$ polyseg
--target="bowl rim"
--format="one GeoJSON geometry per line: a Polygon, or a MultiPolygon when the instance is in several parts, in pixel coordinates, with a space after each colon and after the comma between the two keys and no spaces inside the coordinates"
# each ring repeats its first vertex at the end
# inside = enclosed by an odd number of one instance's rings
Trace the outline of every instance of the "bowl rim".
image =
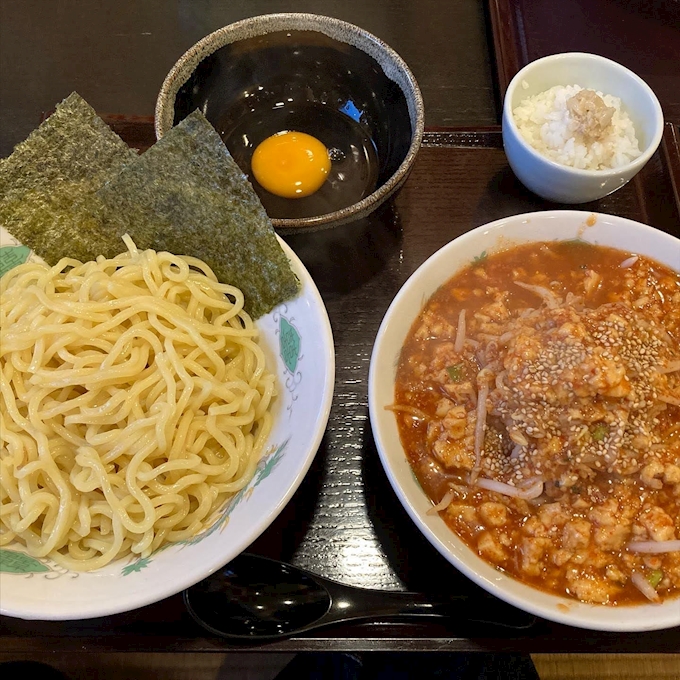
{"type": "MultiPolygon", "coordinates": [[[[397,314],[410,289],[435,262],[449,258],[462,243],[473,243],[479,237],[493,232],[502,239],[502,228],[510,222],[520,223],[538,219],[553,219],[568,216],[585,224],[594,215],[605,220],[614,220],[616,224],[644,235],[654,237],[675,246],[680,244],[680,239],[672,235],[642,223],[615,215],[577,210],[548,210],[507,216],[479,226],[453,239],[438,249],[416,268],[402,285],[384,315],[377,333],[370,359],[368,385],[369,418],[374,439],[383,468],[395,494],[417,528],[434,548],[455,568],[472,581],[493,595],[527,612],[555,622],[583,629],[617,632],[637,632],[671,628],[680,624],[680,596],[667,601],[660,606],[667,607],[669,603],[678,603],[678,616],[668,624],[664,619],[656,620],[621,616],[616,622],[590,619],[584,611],[562,611],[556,606],[547,606],[526,596],[533,591],[565,604],[583,604],[576,600],[572,602],[552,593],[541,591],[495,568],[480,557],[460,539],[456,533],[449,529],[450,535],[461,548],[459,556],[446,544],[412,502],[412,496],[398,478],[398,474],[390,459],[403,453],[403,446],[397,452],[388,443],[379,421],[378,409],[382,408],[377,392],[379,383],[385,379],[378,369],[379,358],[386,352],[384,341],[393,317],[397,314]],[[474,561],[479,561],[494,573],[493,577],[484,576],[475,569],[474,561]],[[513,584],[518,584],[527,595],[513,591],[513,584]]],[[[640,607],[657,606],[642,604],[640,605],[609,607],[610,611],[620,613],[639,611],[640,607]]],[[[448,280],[465,265],[461,264],[451,271],[443,280],[448,280]]],[[[584,605],[600,611],[604,605],[584,605]]],[[[519,237],[512,236],[507,239],[510,244],[519,237]]],[[[426,301],[431,295],[422,297],[422,306],[426,301]]]]}
{"type": "MultiPolygon", "coordinates": [[[[305,296],[309,296],[317,307],[321,323],[314,341],[325,346],[326,364],[317,368],[317,372],[324,372],[323,387],[323,397],[319,405],[319,416],[313,426],[313,433],[308,442],[305,455],[294,475],[293,481],[287,486],[274,506],[266,513],[256,516],[248,532],[238,537],[228,551],[214,551],[195,569],[187,570],[181,578],[161,582],[131,596],[119,592],[117,597],[108,598],[104,601],[92,600],[85,605],[79,604],[77,609],[65,609],[62,605],[42,608],[22,608],[5,604],[0,594],[0,614],[26,620],[62,621],[98,618],[133,611],[155,603],[179,593],[211,575],[249,547],[271,525],[284,509],[306,476],[318,452],[329,419],[335,385],[335,358],[333,334],[327,310],[317,286],[304,265],[289,245],[277,235],[277,239],[291,263],[292,268],[306,288],[305,296]]],[[[96,570],[87,573],[97,574],[96,570]]]]}
{"type": "MultiPolygon", "coordinates": [[[[369,195],[345,208],[321,215],[303,218],[270,218],[274,227],[284,232],[314,230],[338,226],[359,218],[378,208],[405,180],[414,162],[422,141],[424,129],[424,105],[421,92],[414,75],[406,63],[396,51],[375,35],[360,27],[334,17],[310,13],[284,12],[253,16],[227,25],[210,33],[189,48],[174,64],[162,83],[155,105],[154,129],[158,141],[171,127],[165,121],[168,109],[173,110],[176,93],[186,81],[178,82],[178,77],[187,64],[198,59],[198,63],[208,55],[235,41],[229,39],[234,33],[249,27],[261,27],[252,35],[263,35],[270,32],[269,27],[276,24],[276,30],[321,31],[323,24],[329,25],[336,31],[346,31],[359,35],[363,40],[373,44],[378,50],[388,56],[402,74],[410,91],[405,95],[412,97],[415,119],[411,132],[411,139],[406,155],[391,177],[369,195]]],[[[327,37],[340,41],[335,35],[327,37]]]]}
{"type": "Polygon", "coordinates": [[[546,163],[549,167],[566,172],[578,177],[594,179],[602,179],[628,173],[632,170],[635,174],[649,161],[656,151],[662,139],[664,128],[664,119],[662,107],[654,92],[648,84],[634,72],[617,62],[597,54],[584,52],[564,52],[541,57],[527,64],[518,71],[509,83],[504,95],[502,127],[504,135],[507,127],[521,146],[533,159],[546,163]],[[611,68],[617,69],[639,85],[647,95],[655,111],[655,131],[650,141],[639,157],[624,165],[613,169],[593,170],[577,168],[559,163],[543,155],[526,141],[521,134],[515,122],[512,110],[512,95],[524,78],[527,71],[539,64],[569,59],[578,58],[589,59],[605,64],[611,68]]]}

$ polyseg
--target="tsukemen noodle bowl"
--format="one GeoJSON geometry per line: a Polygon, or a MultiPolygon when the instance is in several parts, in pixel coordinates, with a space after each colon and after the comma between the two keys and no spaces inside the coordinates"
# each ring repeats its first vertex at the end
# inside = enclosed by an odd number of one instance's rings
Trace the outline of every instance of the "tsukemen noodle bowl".
{"type": "Polygon", "coordinates": [[[210,123],[197,110],[171,129],[162,140],[140,155],[130,149],[77,93],[70,94],[0,167],[0,613],[28,619],[83,619],[128,611],[173,595],[203,579],[237,556],[271,524],[297,489],[317,450],[329,415],[334,379],[333,339],[325,307],[310,276],[290,248],[277,237],[260,202],[210,123]]]}
{"type": "MultiPolygon", "coordinates": [[[[325,308],[309,275],[289,248],[281,245],[301,286],[300,293],[254,321],[243,309],[243,295],[237,288],[218,283],[208,268],[195,258],[139,250],[126,238],[127,253],[86,263],[65,259],[53,268],[32,259],[2,276],[3,323],[2,374],[2,517],[0,555],[0,612],[21,618],[78,619],[126,611],[165,598],[201,580],[245,549],[275,518],[299,485],[317,450],[330,410],[334,368],[332,337],[325,308]]],[[[15,249],[12,239],[2,230],[2,245],[15,249]]]]}
{"type": "Polygon", "coordinates": [[[669,235],[620,218],[569,211],[523,215],[479,228],[446,246],[418,269],[393,302],[379,333],[371,365],[370,414],[384,466],[402,502],[435,547],[482,586],[509,601],[542,616],[586,627],[628,631],[680,624],[680,243],[669,235]]]}

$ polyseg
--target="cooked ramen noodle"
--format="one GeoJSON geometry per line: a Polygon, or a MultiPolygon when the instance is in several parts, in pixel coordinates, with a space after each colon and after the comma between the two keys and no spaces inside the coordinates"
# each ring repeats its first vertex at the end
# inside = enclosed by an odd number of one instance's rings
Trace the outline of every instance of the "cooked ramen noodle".
{"type": "Polygon", "coordinates": [[[53,267],[29,262],[7,272],[0,281],[0,509],[0,544],[22,543],[31,555],[50,559],[73,570],[93,570],[125,555],[146,556],[164,544],[191,538],[215,521],[226,501],[250,481],[272,424],[271,404],[275,391],[275,376],[267,371],[255,324],[243,310],[243,293],[236,287],[219,283],[210,269],[198,259],[151,251],[139,251],[126,235],[127,252],[116,257],[84,263],[66,258],[53,267]]]}
{"type": "Polygon", "coordinates": [[[663,600],[680,593],[680,274],[648,259],[577,241],[519,246],[472,264],[440,288],[429,300],[413,326],[400,356],[394,407],[401,438],[415,472],[434,504],[433,508],[466,543],[490,564],[537,588],[591,603],[624,604],[663,600]]]}

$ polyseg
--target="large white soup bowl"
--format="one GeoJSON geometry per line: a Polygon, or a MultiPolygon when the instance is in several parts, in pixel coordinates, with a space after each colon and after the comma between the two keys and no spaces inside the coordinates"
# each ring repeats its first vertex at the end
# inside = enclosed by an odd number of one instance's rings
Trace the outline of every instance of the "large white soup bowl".
{"type": "Polygon", "coordinates": [[[576,211],[549,211],[512,216],[474,229],[444,246],[419,267],[404,285],[391,304],[378,331],[370,363],[369,384],[369,404],[371,425],[381,460],[392,487],[415,524],[436,549],[455,567],[490,593],[526,611],[553,621],[584,628],[614,631],[642,631],[680,626],[680,597],[659,605],[609,606],[589,604],[547,593],[526,585],[482,560],[448,527],[440,516],[426,514],[433,505],[416,480],[402,446],[394,413],[385,408],[394,402],[396,369],[405,339],[427,299],[458,271],[483,254],[515,244],[537,241],[569,240],[579,238],[590,243],[609,246],[650,257],[680,272],[680,239],[645,225],[615,216],[576,211]]]}

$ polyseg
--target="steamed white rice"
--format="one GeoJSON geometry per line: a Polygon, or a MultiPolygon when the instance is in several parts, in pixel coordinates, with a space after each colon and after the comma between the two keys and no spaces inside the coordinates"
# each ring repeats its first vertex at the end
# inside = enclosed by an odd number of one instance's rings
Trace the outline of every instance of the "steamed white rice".
{"type": "Polygon", "coordinates": [[[574,135],[572,119],[566,103],[568,99],[583,89],[577,85],[557,86],[524,100],[512,113],[520,133],[527,143],[543,155],[558,163],[580,169],[595,170],[604,170],[622,167],[641,155],[633,124],[626,112],[621,109],[621,100],[614,96],[597,92],[606,105],[615,109],[610,126],[599,140],[588,143],[574,135]]]}

